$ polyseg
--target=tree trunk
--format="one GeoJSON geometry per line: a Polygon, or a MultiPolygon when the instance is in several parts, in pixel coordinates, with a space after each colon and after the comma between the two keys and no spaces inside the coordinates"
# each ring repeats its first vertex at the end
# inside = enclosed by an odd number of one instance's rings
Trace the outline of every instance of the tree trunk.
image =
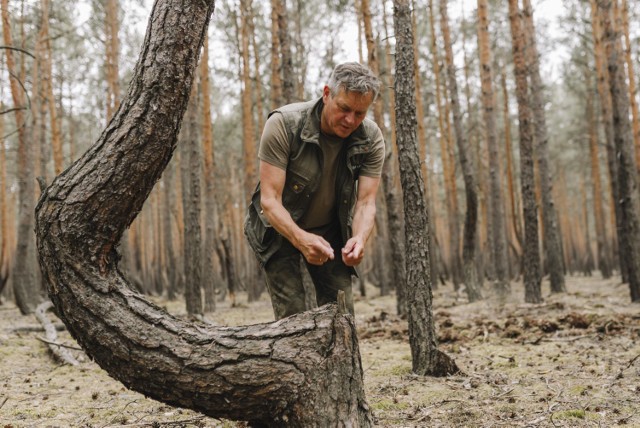
{"type": "Polygon", "coordinates": [[[449,258],[452,281],[457,290],[460,281],[459,274],[460,270],[459,249],[459,232],[457,206],[456,202],[457,198],[457,191],[455,183],[455,171],[451,171],[451,162],[447,145],[448,132],[446,128],[445,121],[448,123],[448,114],[443,106],[441,90],[439,61],[438,57],[437,40],[435,30],[435,13],[433,5],[433,0],[429,0],[429,16],[431,32],[431,48],[434,66],[436,102],[438,113],[438,121],[440,133],[439,139],[443,172],[445,192],[445,202],[449,231],[449,258]],[[454,177],[453,182],[450,177],[454,177]]]}
{"type": "Polygon", "coordinates": [[[42,0],[42,33],[43,37],[42,41],[44,44],[44,62],[43,79],[50,121],[51,137],[51,144],[53,153],[54,167],[54,172],[56,176],[61,172],[64,166],[61,132],[53,88],[52,58],[51,42],[49,35],[49,0],[42,0]]]}
{"type": "Polygon", "coordinates": [[[625,60],[627,68],[627,74],[629,85],[629,93],[630,105],[632,116],[633,134],[632,138],[635,142],[635,159],[637,167],[640,169],[640,114],[638,110],[638,104],[636,98],[636,94],[637,88],[631,49],[632,43],[629,32],[629,15],[628,0],[622,0],[621,13],[622,29],[625,42],[625,47],[624,51],[625,55],[625,60]]]}
{"type": "Polygon", "coordinates": [[[466,211],[463,235],[463,275],[467,296],[470,302],[482,299],[475,257],[477,233],[478,201],[477,187],[473,162],[469,158],[468,143],[463,129],[462,116],[459,99],[452,45],[449,29],[446,0],[440,0],[441,26],[445,47],[448,80],[455,135],[458,149],[458,155],[465,185],[466,211]]]}
{"type": "MultiPolygon", "coordinates": [[[[12,49],[5,50],[7,68],[10,75],[10,88],[15,110],[15,119],[18,130],[17,177],[19,185],[19,193],[17,241],[12,277],[13,288],[17,305],[23,315],[32,313],[35,309],[39,299],[35,273],[36,267],[33,227],[34,221],[33,213],[35,189],[35,180],[33,170],[33,144],[29,144],[28,137],[28,131],[23,111],[27,107],[22,89],[15,76],[17,76],[12,49]]],[[[8,5],[8,0],[2,0],[1,4],[2,8],[3,39],[6,46],[14,46],[11,35],[10,28],[8,5]]]]}
{"type": "Polygon", "coordinates": [[[482,95],[483,117],[485,126],[489,158],[490,193],[491,219],[491,236],[495,274],[495,287],[498,292],[504,294],[509,289],[508,280],[508,261],[506,243],[504,216],[504,206],[502,196],[500,164],[500,159],[496,134],[495,103],[491,62],[491,52],[489,36],[489,25],[487,15],[487,0],[477,0],[478,12],[478,40],[482,95]]]}
{"type": "MultiPolygon", "coordinates": [[[[6,195],[7,183],[6,158],[6,151],[4,139],[0,139],[0,236],[2,236],[0,244],[0,297],[7,283],[9,274],[10,258],[8,250],[9,243],[7,223],[7,199],[6,195]]],[[[4,135],[4,116],[0,114],[0,135],[4,135]]],[[[4,105],[0,102],[0,110],[4,110],[4,105]]]]}
{"type": "Polygon", "coordinates": [[[503,99],[503,114],[505,145],[506,171],[506,178],[509,197],[510,216],[513,235],[513,248],[517,247],[514,251],[517,259],[520,260],[522,256],[523,230],[518,201],[518,195],[515,186],[515,182],[513,169],[513,155],[511,133],[511,121],[509,111],[509,96],[506,81],[506,73],[503,66],[501,69],[501,84],[503,99]]]}
{"type": "MultiPolygon", "coordinates": [[[[426,206],[430,230],[435,230],[434,225],[434,216],[430,215],[434,212],[434,199],[432,196],[436,185],[435,181],[431,180],[429,168],[428,168],[430,156],[429,149],[429,142],[427,138],[425,127],[425,121],[426,117],[424,113],[423,98],[423,93],[421,85],[421,77],[419,65],[419,57],[418,40],[413,39],[414,69],[415,88],[416,92],[417,134],[420,151],[422,171],[425,187],[426,206]]],[[[438,265],[436,256],[437,250],[435,232],[429,242],[431,258],[430,257],[430,264],[431,273],[433,278],[438,278],[438,265]]],[[[393,111],[391,123],[392,125],[393,145],[395,148],[395,103],[393,103],[391,110],[393,111]]],[[[416,14],[412,14],[412,28],[413,34],[417,34],[417,21],[416,14]]],[[[387,57],[390,57],[389,36],[385,29],[385,36],[387,51],[387,57]]],[[[415,0],[412,0],[412,8],[416,11],[415,0]]],[[[434,289],[437,288],[437,280],[432,283],[434,289]]],[[[384,17],[386,29],[386,8],[384,17]]],[[[397,157],[397,153],[394,153],[394,157],[397,157]]]]}
{"type": "MultiPolygon", "coordinates": [[[[594,53],[596,66],[597,80],[597,85],[600,102],[602,119],[605,131],[607,160],[610,183],[614,216],[612,214],[613,224],[616,232],[615,235],[618,245],[613,244],[614,250],[620,248],[619,242],[621,237],[622,226],[621,221],[622,220],[621,207],[616,201],[620,200],[620,196],[618,180],[618,168],[616,158],[613,124],[612,105],[611,95],[608,88],[609,84],[608,70],[605,64],[606,60],[602,38],[601,18],[598,12],[596,0],[590,0],[591,12],[591,16],[594,44],[594,53]]],[[[625,258],[618,254],[619,257],[613,257],[618,259],[623,282],[627,282],[627,268],[625,258]]]]}
{"type": "Polygon", "coordinates": [[[416,124],[413,44],[409,0],[394,0],[394,25],[396,37],[396,78],[395,82],[397,131],[396,139],[398,146],[400,171],[405,211],[405,240],[407,247],[407,293],[409,329],[409,338],[412,356],[412,368],[414,373],[422,375],[445,376],[459,371],[454,361],[437,349],[437,340],[433,315],[431,281],[429,265],[429,234],[427,214],[424,199],[424,183],[422,178],[416,139],[416,124]]]}
{"type": "MultiPolygon", "coordinates": [[[[391,133],[391,141],[387,146],[386,155],[382,175],[384,196],[386,203],[389,241],[393,263],[391,270],[392,279],[396,290],[396,306],[398,315],[407,316],[406,285],[406,252],[403,233],[404,225],[404,214],[402,209],[403,205],[401,197],[401,191],[399,183],[399,173],[397,160],[395,104],[395,93],[391,90],[389,94],[391,133]]],[[[387,24],[387,16],[385,4],[383,2],[383,23],[385,31],[385,60],[387,72],[383,77],[384,87],[392,88],[392,71],[390,47],[387,24]]]]}
{"type": "Polygon", "coordinates": [[[629,115],[629,95],[626,83],[619,35],[615,30],[611,21],[611,0],[597,0],[603,18],[604,28],[604,37],[609,75],[609,86],[612,102],[613,124],[616,155],[618,166],[619,198],[622,230],[618,237],[620,248],[620,257],[625,259],[627,269],[630,292],[632,301],[640,301],[640,203],[638,191],[638,173],[634,155],[633,135],[629,115]]]}
{"type": "Polygon", "coordinates": [[[106,49],[105,62],[105,72],[107,83],[106,106],[106,118],[108,122],[120,106],[119,75],[119,20],[118,16],[119,12],[119,0],[107,0],[105,6],[105,45],[106,49]]]}
{"type": "Polygon", "coordinates": [[[509,0],[509,10],[516,84],[516,94],[518,106],[521,179],[524,225],[525,232],[524,241],[524,270],[525,302],[530,303],[538,303],[542,301],[540,282],[540,261],[538,235],[538,223],[535,193],[533,161],[533,142],[532,115],[529,105],[527,73],[527,66],[525,58],[525,40],[518,3],[518,0],[509,0]]]}
{"type": "Polygon", "coordinates": [[[203,251],[203,269],[202,276],[205,295],[205,312],[214,312],[216,305],[215,298],[219,275],[215,272],[214,259],[216,244],[215,229],[218,219],[215,195],[215,166],[214,147],[211,112],[210,81],[208,60],[209,56],[208,35],[204,39],[203,53],[200,65],[200,79],[202,102],[202,147],[204,174],[204,199],[205,203],[204,222],[205,237],[203,251]]]}
{"type": "Polygon", "coordinates": [[[271,0],[271,95],[271,110],[275,109],[283,104],[282,87],[282,81],[280,71],[281,64],[280,59],[280,45],[278,29],[278,6],[281,0],[271,0]]]}
{"type": "MultiPolygon", "coordinates": [[[[199,317],[203,315],[202,289],[202,262],[201,239],[201,225],[200,221],[201,205],[200,174],[201,168],[197,112],[198,108],[197,84],[193,84],[186,111],[183,126],[179,135],[180,142],[182,175],[183,183],[184,241],[184,254],[185,296],[187,314],[193,317],[199,317]]],[[[194,76],[194,82],[198,78],[194,76]]]]}
{"type": "Polygon", "coordinates": [[[602,199],[603,190],[602,189],[599,156],[597,118],[594,110],[594,92],[592,87],[591,70],[586,70],[587,93],[586,98],[586,120],[589,130],[589,145],[591,172],[591,176],[593,195],[593,209],[597,247],[597,266],[605,280],[612,276],[612,270],[610,258],[610,252],[606,230],[602,199]]]}
{"type": "Polygon", "coordinates": [[[295,82],[291,47],[290,34],[288,28],[288,14],[286,0],[275,0],[277,6],[276,10],[277,14],[279,44],[280,48],[282,72],[282,93],[285,103],[288,104],[295,101],[295,82]]]}
{"type": "Polygon", "coordinates": [[[535,128],[536,152],[538,161],[540,177],[542,205],[542,214],[544,235],[543,239],[550,279],[551,291],[556,293],[561,292],[566,292],[562,254],[561,236],[558,227],[557,215],[553,199],[551,174],[549,162],[548,143],[549,139],[544,108],[543,85],[540,73],[539,54],[537,49],[532,7],[529,0],[523,0],[524,30],[526,39],[528,66],[531,83],[531,100],[533,109],[535,128]]]}
{"type": "Polygon", "coordinates": [[[371,426],[373,422],[364,395],[361,365],[355,328],[352,317],[338,313],[333,305],[292,317],[274,324],[239,327],[216,327],[190,324],[169,315],[130,289],[117,268],[118,256],[115,249],[124,230],[135,217],[171,157],[194,78],[198,55],[213,8],[213,2],[186,0],[182,2],[158,0],[154,6],[147,35],[128,95],[101,137],[86,154],[56,179],[41,198],[37,211],[37,231],[41,266],[51,298],[61,318],[77,341],[98,364],[128,387],[168,404],[190,408],[213,417],[248,421],[267,426],[371,426]]]}

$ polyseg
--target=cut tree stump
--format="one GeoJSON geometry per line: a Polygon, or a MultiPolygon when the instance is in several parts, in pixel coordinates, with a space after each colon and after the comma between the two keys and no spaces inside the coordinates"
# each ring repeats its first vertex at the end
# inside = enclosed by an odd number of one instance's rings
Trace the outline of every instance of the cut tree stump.
{"type": "Polygon", "coordinates": [[[365,399],[359,350],[353,318],[338,312],[336,305],[326,306],[273,323],[240,327],[218,327],[189,323],[168,314],[132,289],[117,267],[119,256],[116,249],[126,228],[131,224],[172,156],[187,103],[199,54],[214,7],[213,0],[156,0],[143,46],[126,98],[98,140],[82,157],[56,178],[43,193],[36,209],[36,230],[40,265],[50,298],[69,331],[90,357],[111,375],[131,389],[168,404],[193,409],[213,417],[248,421],[254,425],[279,427],[372,426],[372,417],[365,399]]]}

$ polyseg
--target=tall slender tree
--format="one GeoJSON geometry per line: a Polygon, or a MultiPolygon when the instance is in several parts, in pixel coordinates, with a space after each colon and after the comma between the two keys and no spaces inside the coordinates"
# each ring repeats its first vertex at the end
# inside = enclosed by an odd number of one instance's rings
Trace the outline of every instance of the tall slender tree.
{"type": "Polygon", "coordinates": [[[282,84],[282,80],[280,72],[281,67],[280,50],[280,43],[278,25],[278,8],[281,0],[271,0],[271,52],[270,56],[271,60],[271,90],[270,94],[271,104],[271,110],[275,109],[283,104],[282,84]]]}
{"type": "Polygon", "coordinates": [[[534,160],[533,145],[533,120],[529,100],[529,86],[527,78],[527,66],[525,56],[525,37],[522,25],[518,0],[509,0],[509,14],[512,39],[512,47],[516,85],[516,95],[518,107],[520,155],[520,166],[524,228],[524,271],[525,301],[529,303],[538,303],[542,301],[540,282],[540,260],[538,236],[538,224],[533,165],[534,160]]]}
{"type": "Polygon", "coordinates": [[[482,298],[476,265],[476,250],[478,207],[478,196],[474,164],[470,159],[467,139],[463,127],[458,90],[452,44],[450,35],[446,0],[440,0],[441,29],[444,41],[446,65],[449,87],[449,92],[453,114],[454,131],[458,150],[458,156],[464,178],[466,202],[466,211],[463,236],[463,273],[465,288],[469,301],[473,302],[482,298]]]}
{"type": "Polygon", "coordinates": [[[543,229],[544,233],[543,241],[546,257],[547,266],[550,276],[550,286],[552,292],[566,292],[561,239],[553,198],[551,172],[549,162],[549,139],[546,121],[544,94],[544,87],[540,72],[540,60],[537,46],[533,16],[533,12],[530,0],[523,0],[523,29],[526,39],[526,54],[531,85],[530,99],[534,117],[535,147],[539,168],[541,192],[543,229]]]}
{"type": "Polygon", "coordinates": [[[202,263],[200,214],[201,210],[201,196],[200,181],[201,163],[198,115],[197,79],[195,79],[185,114],[185,121],[180,134],[181,154],[181,172],[182,178],[184,222],[184,261],[185,283],[185,297],[187,313],[194,318],[200,318],[203,314],[202,291],[202,263]]]}
{"type": "Polygon", "coordinates": [[[278,34],[280,51],[282,84],[282,93],[285,103],[291,103],[295,101],[295,83],[289,26],[289,17],[286,0],[275,0],[278,28],[278,34]]]}
{"type": "Polygon", "coordinates": [[[598,6],[602,17],[604,34],[604,43],[606,50],[609,75],[609,88],[611,95],[612,103],[613,123],[616,157],[618,164],[619,198],[622,230],[618,237],[620,248],[620,257],[625,259],[627,268],[630,292],[632,301],[640,301],[640,203],[638,189],[638,173],[635,161],[632,129],[629,117],[629,94],[624,71],[620,35],[614,27],[611,15],[611,0],[598,0],[598,6]]]}
{"type": "Polygon", "coordinates": [[[405,241],[407,245],[407,293],[409,333],[413,372],[420,375],[445,376],[459,371],[454,361],[438,349],[433,316],[431,281],[429,265],[429,237],[428,221],[424,196],[424,182],[421,176],[421,171],[416,140],[416,130],[413,37],[411,22],[411,11],[409,0],[394,0],[394,26],[396,37],[396,78],[395,82],[397,131],[396,141],[398,146],[400,173],[404,199],[405,215],[405,241]]]}
{"type": "Polygon", "coordinates": [[[492,258],[495,265],[495,285],[498,292],[505,292],[508,288],[508,261],[506,243],[504,216],[504,207],[502,193],[499,150],[496,133],[495,104],[495,97],[493,87],[493,80],[488,15],[487,11],[488,5],[487,0],[477,0],[478,22],[478,40],[482,94],[483,115],[487,144],[489,153],[490,201],[492,217],[491,221],[492,225],[491,232],[492,248],[494,253],[492,258]]]}
{"type": "Polygon", "coordinates": [[[457,206],[457,189],[455,181],[455,170],[452,171],[452,162],[450,159],[450,153],[448,149],[448,112],[443,104],[442,86],[440,80],[440,71],[438,49],[435,28],[435,13],[433,0],[429,0],[429,16],[432,60],[434,65],[433,69],[434,73],[435,85],[436,104],[438,112],[438,118],[439,140],[443,171],[445,194],[445,205],[447,213],[447,218],[449,230],[449,254],[451,277],[455,287],[458,285],[460,280],[459,235],[459,230],[457,206]]]}
{"type": "Polygon", "coordinates": [[[590,164],[591,168],[592,202],[595,226],[595,232],[597,247],[597,266],[604,279],[610,278],[612,274],[609,243],[606,231],[606,227],[602,202],[603,196],[600,167],[599,151],[598,121],[595,113],[594,102],[595,95],[592,83],[591,70],[585,69],[585,79],[587,91],[586,98],[586,123],[588,123],[590,164]]]}
{"type": "Polygon", "coordinates": [[[119,0],[106,0],[105,7],[105,46],[106,50],[105,59],[105,71],[107,84],[106,105],[106,117],[108,121],[118,108],[120,103],[119,72],[119,52],[120,48],[119,33],[119,0]]]}
{"type": "MultiPolygon", "coordinates": [[[[33,144],[29,144],[29,133],[24,112],[27,106],[22,84],[18,79],[19,74],[16,68],[12,50],[8,49],[4,51],[6,56],[6,65],[10,75],[10,88],[13,102],[18,138],[17,165],[18,170],[17,175],[19,186],[19,194],[17,244],[12,272],[12,282],[17,305],[23,315],[33,312],[39,300],[39,289],[36,285],[36,275],[35,240],[33,234],[34,217],[33,210],[34,206],[35,184],[33,171],[34,167],[33,144]]],[[[14,46],[9,18],[8,0],[2,0],[2,17],[3,39],[6,46],[14,46]]]]}
{"type": "Polygon", "coordinates": [[[202,149],[204,181],[204,199],[205,203],[204,222],[204,228],[205,236],[203,252],[203,271],[202,275],[205,293],[205,312],[212,312],[216,309],[215,294],[218,276],[215,271],[214,258],[216,250],[216,238],[217,210],[215,194],[215,161],[211,111],[210,78],[208,59],[209,59],[208,34],[204,39],[202,56],[200,62],[200,92],[202,99],[202,149]]]}
{"type": "Polygon", "coordinates": [[[627,272],[626,261],[624,257],[616,257],[617,251],[620,247],[619,243],[619,239],[622,229],[622,222],[621,206],[615,201],[619,201],[620,194],[618,180],[618,167],[616,157],[615,148],[611,94],[609,90],[609,73],[606,64],[606,55],[602,39],[602,30],[601,17],[598,12],[598,8],[596,0],[590,0],[592,32],[594,44],[594,55],[596,67],[597,87],[600,103],[601,115],[606,142],[605,147],[607,159],[608,172],[612,196],[610,200],[613,207],[611,216],[612,220],[612,227],[615,231],[614,258],[618,261],[623,282],[627,282],[627,272]]]}

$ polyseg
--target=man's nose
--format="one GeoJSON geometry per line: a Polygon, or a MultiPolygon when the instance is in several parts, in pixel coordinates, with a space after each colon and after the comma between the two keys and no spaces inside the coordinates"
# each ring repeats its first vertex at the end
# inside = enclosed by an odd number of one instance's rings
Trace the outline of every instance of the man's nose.
{"type": "Polygon", "coordinates": [[[345,120],[349,125],[353,125],[355,122],[355,114],[353,113],[349,113],[345,115],[345,120]]]}

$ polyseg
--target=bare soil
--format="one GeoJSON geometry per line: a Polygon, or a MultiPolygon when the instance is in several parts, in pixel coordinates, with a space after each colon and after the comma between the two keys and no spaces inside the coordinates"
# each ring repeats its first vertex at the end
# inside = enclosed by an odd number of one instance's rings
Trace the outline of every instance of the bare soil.
{"type": "MultiPolygon", "coordinates": [[[[435,315],[441,349],[453,357],[464,373],[446,378],[413,376],[406,321],[395,316],[395,299],[390,296],[378,297],[375,289],[370,289],[367,297],[357,297],[356,311],[367,396],[378,427],[590,427],[640,427],[640,305],[630,303],[628,286],[620,284],[619,278],[605,281],[598,277],[569,277],[567,281],[568,294],[549,295],[548,283],[542,284],[546,302],[537,305],[523,304],[522,284],[514,284],[510,298],[500,300],[485,287],[486,300],[468,305],[463,294],[454,292],[450,286],[434,290],[435,315]]],[[[45,343],[39,340],[43,332],[16,331],[22,327],[39,325],[33,316],[22,317],[12,304],[0,305],[0,427],[238,427],[244,424],[208,418],[192,411],[170,407],[129,390],[109,376],[79,351],[72,351],[81,362],[79,366],[62,365],[53,360],[45,343]]],[[[267,296],[258,302],[246,303],[245,296],[238,296],[236,308],[224,301],[208,319],[223,325],[239,325],[273,321],[272,311],[267,296]]],[[[155,300],[176,315],[184,315],[183,303],[155,300]]],[[[60,331],[58,341],[70,346],[78,346],[66,331],[60,331]]]]}

